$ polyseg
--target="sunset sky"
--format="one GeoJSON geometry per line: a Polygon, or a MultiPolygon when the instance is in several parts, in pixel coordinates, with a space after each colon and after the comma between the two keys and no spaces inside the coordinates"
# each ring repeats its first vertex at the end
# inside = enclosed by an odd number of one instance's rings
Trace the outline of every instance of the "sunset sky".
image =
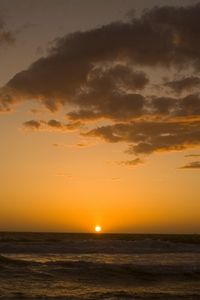
{"type": "Polygon", "coordinates": [[[21,231],[42,231],[93,232],[95,226],[101,225],[103,232],[164,233],[200,233],[200,56],[200,2],[188,0],[26,0],[0,0],[0,135],[1,139],[0,156],[0,230],[21,231]]]}

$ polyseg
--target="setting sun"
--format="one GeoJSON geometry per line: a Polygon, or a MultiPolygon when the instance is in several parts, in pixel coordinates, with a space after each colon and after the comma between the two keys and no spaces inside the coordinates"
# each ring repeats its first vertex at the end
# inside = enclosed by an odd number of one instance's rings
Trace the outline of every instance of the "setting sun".
{"type": "Polygon", "coordinates": [[[101,232],[102,229],[101,226],[96,226],[95,228],[95,232],[101,232]]]}

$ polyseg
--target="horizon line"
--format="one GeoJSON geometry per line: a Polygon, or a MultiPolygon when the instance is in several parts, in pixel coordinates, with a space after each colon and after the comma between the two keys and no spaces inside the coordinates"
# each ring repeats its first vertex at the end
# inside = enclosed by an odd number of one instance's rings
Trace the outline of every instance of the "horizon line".
{"type": "Polygon", "coordinates": [[[34,231],[10,230],[0,230],[0,234],[3,233],[10,233],[33,234],[56,234],[92,234],[96,236],[105,235],[118,235],[122,234],[127,235],[200,235],[200,233],[195,232],[193,233],[175,232],[164,232],[166,233],[158,232],[135,232],[94,232],[90,232],[66,231],[34,231]]]}

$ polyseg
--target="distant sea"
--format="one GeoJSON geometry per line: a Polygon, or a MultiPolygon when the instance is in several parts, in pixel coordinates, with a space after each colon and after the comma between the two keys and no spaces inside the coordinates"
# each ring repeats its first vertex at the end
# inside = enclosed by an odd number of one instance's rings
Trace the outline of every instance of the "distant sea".
{"type": "Polygon", "coordinates": [[[154,300],[159,299],[172,300],[183,299],[188,300],[193,299],[200,300],[200,235],[162,235],[106,234],[24,233],[5,233],[0,233],[0,300],[21,299],[75,300],[84,299],[92,300],[139,299],[154,300]]]}

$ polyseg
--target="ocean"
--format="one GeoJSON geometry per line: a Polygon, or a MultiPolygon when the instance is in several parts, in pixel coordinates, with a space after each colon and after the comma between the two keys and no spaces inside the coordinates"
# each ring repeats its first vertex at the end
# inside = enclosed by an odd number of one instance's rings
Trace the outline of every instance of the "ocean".
{"type": "Polygon", "coordinates": [[[91,300],[139,299],[153,300],[160,299],[171,300],[186,299],[200,299],[200,235],[157,235],[127,234],[81,234],[49,233],[13,233],[1,232],[0,237],[0,300],[16,299],[38,299],[59,300],[70,299],[74,300],[85,299],[91,300]]]}

